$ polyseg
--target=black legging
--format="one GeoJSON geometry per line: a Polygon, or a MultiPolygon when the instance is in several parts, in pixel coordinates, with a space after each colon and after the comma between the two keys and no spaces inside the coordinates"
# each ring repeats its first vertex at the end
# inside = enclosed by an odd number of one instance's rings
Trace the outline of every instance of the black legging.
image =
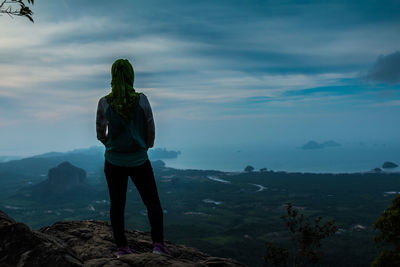
{"type": "Polygon", "coordinates": [[[125,236],[124,213],[126,198],[126,193],[128,180],[128,176],[130,176],[138,191],[141,197],[143,202],[147,208],[149,221],[151,228],[151,236],[153,242],[163,242],[163,214],[157,190],[152,167],[149,160],[148,160],[142,165],[135,167],[123,167],[114,165],[105,160],[105,165],[104,170],[107,180],[110,197],[111,206],[110,207],[110,216],[114,237],[117,247],[122,247],[127,245],[127,240],[125,236]]]}

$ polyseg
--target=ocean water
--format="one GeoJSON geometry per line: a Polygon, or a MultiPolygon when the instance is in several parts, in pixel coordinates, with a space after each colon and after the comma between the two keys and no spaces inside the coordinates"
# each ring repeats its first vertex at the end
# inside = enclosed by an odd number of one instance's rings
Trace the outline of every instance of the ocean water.
{"type": "MultiPolygon", "coordinates": [[[[349,144],[336,147],[327,147],[320,149],[315,149],[305,150],[297,147],[285,146],[280,147],[276,146],[272,146],[235,148],[222,146],[218,147],[207,147],[203,146],[177,149],[182,152],[176,159],[164,159],[167,166],[182,169],[200,169],[228,171],[243,171],[247,165],[251,165],[257,170],[261,168],[265,168],[276,171],[301,172],[331,173],[358,172],[364,172],[381,166],[386,161],[390,161],[400,165],[400,146],[377,144],[368,145],[356,144],[349,144]]],[[[396,168],[391,171],[400,171],[400,168],[396,168]]]]}

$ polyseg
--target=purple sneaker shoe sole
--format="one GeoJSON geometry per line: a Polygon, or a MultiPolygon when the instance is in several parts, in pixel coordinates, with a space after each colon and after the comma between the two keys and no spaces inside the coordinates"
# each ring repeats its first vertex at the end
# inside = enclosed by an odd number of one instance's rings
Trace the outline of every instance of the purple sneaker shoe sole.
{"type": "Polygon", "coordinates": [[[133,254],[133,253],[130,249],[129,247],[121,247],[123,248],[119,248],[115,251],[117,252],[115,253],[117,258],[119,258],[121,256],[129,254],[133,254]]]}
{"type": "Polygon", "coordinates": [[[163,255],[167,255],[171,256],[171,254],[167,247],[164,245],[160,243],[156,243],[154,244],[153,253],[163,255]]]}

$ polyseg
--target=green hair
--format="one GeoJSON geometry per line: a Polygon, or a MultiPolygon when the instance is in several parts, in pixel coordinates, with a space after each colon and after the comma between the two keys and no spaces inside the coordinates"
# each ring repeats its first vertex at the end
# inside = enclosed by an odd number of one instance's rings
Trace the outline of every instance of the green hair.
{"type": "Polygon", "coordinates": [[[134,71],[132,66],[127,59],[117,59],[113,64],[111,70],[111,74],[112,78],[111,83],[112,91],[106,97],[107,101],[112,109],[124,119],[128,121],[133,119],[137,107],[139,102],[140,94],[141,93],[137,93],[133,87],[134,79],[134,71]]]}

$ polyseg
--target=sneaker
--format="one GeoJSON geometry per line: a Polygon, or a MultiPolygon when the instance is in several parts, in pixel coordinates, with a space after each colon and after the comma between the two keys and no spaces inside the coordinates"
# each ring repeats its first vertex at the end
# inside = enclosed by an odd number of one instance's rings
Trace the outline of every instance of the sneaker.
{"type": "Polygon", "coordinates": [[[123,255],[129,254],[133,254],[133,253],[128,246],[124,246],[126,247],[121,247],[117,248],[116,253],[117,258],[118,258],[123,255]]]}
{"type": "Polygon", "coordinates": [[[157,242],[155,243],[154,244],[153,253],[158,254],[160,254],[171,255],[170,251],[168,249],[163,243],[157,242]]]}

